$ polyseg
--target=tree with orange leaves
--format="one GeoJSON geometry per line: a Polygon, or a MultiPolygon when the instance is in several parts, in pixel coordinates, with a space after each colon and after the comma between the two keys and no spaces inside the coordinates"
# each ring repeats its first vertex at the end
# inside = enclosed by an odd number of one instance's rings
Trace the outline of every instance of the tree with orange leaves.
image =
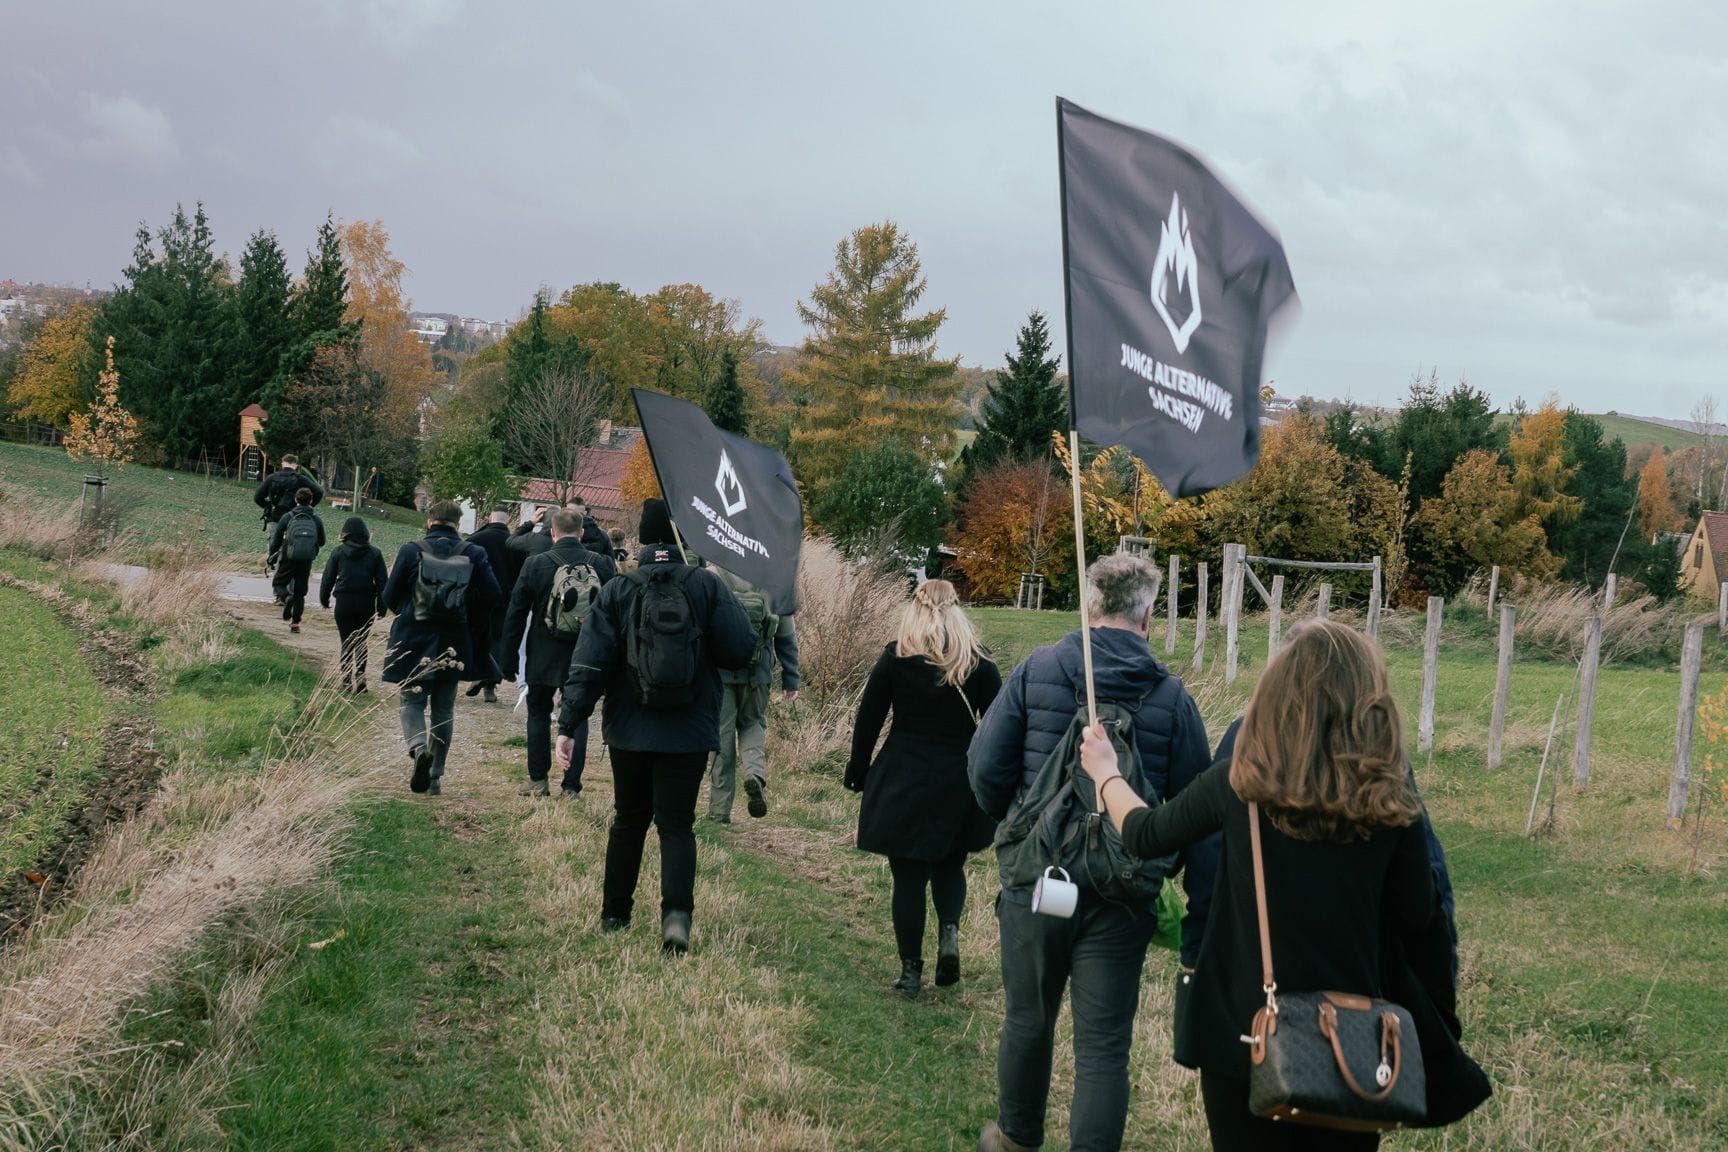
{"type": "Polygon", "coordinates": [[[1674,507],[1667,458],[1659,446],[1651,454],[1640,474],[1638,493],[1638,524],[1645,538],[1650,538],[1659,532],[1674,531],[1682,526],[1682,521],[1674,507]]]}

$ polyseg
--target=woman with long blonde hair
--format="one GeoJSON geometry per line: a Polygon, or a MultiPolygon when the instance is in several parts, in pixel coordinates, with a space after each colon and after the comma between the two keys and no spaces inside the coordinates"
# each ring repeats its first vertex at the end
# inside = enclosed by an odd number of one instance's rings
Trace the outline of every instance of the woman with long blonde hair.
{"type": "Polygon", "coordinates": [[[966,753],[978,720],[996,697],[1002,683],[999,669],[987,655],[950,582],[933,579],[921,585],[903,611],[896,640],[888,644],[871,673],[858,709],[845,787],[863,793],[856,846],[888,858],[893,884],[891,915],[903,969],[892,987],[911,998],[921,990],[927,889],[939,920],[936,986],[949,986],[959,979],[958,924],[966,900],[965,856],[991,844],[995,823],[977,806],[967,778],[966,753]],[[891,712],[894,720],[879,755],[871,756],[891,712]]]}

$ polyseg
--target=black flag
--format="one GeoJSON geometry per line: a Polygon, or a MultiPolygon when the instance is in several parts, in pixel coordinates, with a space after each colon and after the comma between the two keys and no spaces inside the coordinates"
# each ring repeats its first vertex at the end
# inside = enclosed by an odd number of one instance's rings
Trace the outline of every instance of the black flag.
{"type": "Polygon", "coordinates": [[[718,429],[696,404],[655,392],[631,389],[658,478],[686,549],[767,592],[777,614],[792,614],[797,608],[796,582],[803,531],[803,506],[789,466],[779,451],[718,429]]]}
{"type": "Polygon", "coordinates": [[[1127,446],[1175,496],[1192,496],[1235,481],[1253,467],[1259,448],[1259,389],[1268,325],[1275,311],[1295,296],[1291,274],[1279,239],[1193,154],[1158,136],[1099,117],[1059,97],[1058,116],[1072,413],[1076,429],[1098,444],[1127,446]]]}

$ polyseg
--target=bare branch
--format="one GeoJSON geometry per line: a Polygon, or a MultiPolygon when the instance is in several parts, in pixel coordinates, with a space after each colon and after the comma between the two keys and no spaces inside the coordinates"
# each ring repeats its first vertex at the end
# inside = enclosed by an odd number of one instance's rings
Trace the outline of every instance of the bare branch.
{"type": "Polygon", "coordinates": [[[573,488],[582,482],[586,474],[586,450],[596,441],[599,423],[612,407],[613,393],[610,383],[598,374],[585,370],[557,369],[542,373],[511,399],[508,422],[502,431],[508,453],[529,475],[551,481],[561,502],[568,502],[573,488]]]}

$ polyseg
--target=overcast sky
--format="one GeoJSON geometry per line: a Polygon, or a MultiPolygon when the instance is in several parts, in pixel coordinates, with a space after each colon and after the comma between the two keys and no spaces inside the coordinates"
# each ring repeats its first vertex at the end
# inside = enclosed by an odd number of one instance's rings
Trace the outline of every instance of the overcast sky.
{"type": "Polygon", "coordinates": [[[1061,288],[1053,96],[1167,135],[1205,155],[1284,237],[1304,311],[1269,366],[1280,392],[1395,402],[1416,369],[1469,379],[1503,403],[1553,392],[1580,408],[1682,417],[1700,394],[1728,392],[1728,4],[1659,2],[1221,3],[872,0],[867,3],[527,3],[473,0],[321,0],[55,3],[0,0],[0,278],[109,286],[127,263],[137,222],[165,223],[177,201],[204,200],[221,247],[236,255],[254,228],[276,230],[297,268],[324,213],[385,221],[417,307],[503,320],[519,314],[537,287],[613,279],[639,291],[688,280],[740,301],[778,344],[803,338],[793,306],[832,265],[834,244],[855,226],[892,217],[919,243],[933,304],[949,310],[940,346],[970,363],[997,364],[1029,309],[1044,309],[1060,332],[1061,288]]]}

